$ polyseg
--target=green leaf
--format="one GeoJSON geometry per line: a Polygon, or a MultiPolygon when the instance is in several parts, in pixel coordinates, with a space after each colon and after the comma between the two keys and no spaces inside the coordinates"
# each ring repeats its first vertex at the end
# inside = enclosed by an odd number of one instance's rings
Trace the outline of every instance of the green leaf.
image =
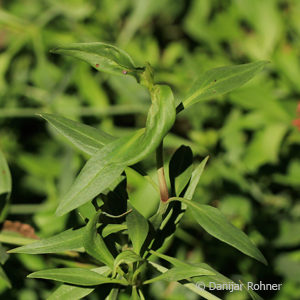
{"type": "Polygon", "coordinates": [[[1,150],[0,151],[0,221],[1,221],[5,218],[7,211],[7,210],[9,203],[9,199],[12,187],[11,176],[6,160],[1,150]]]}
{"type": "Polygon", "coordinates": [[[202,205],[186,199],[182,198],[176,198],[186,204],[190,208],[195,219],[209,234],[222,241],[234,247],[250,257],[254,258],[263,263],[267,265],[267,261],[261,253],[244,232],[243,232],[231,224],[226,218],[218,209],[208,205],[202,205]]]}
{"type": "Polygon", "coordinates": [[[81,287],[71,285],[63,284],[57,288],[47,299],[48,300],[62,300],[60,299],[69,300],[74,300],[81,299],[86,296],[90,294],[95,289],[91,288],[81,287]]]}
{"type": "Polygon", "coordinates": [[[134,72],[136,68],[130,56],[124,51],[114,46],[105,43],[97,42],[92,43],[76,43],[69,45],[59,47],[50,51],[53,53],[66,55],[74,57],[84,61],[88,63],[97,70],[116,75],[125,75],[123,74],[134,72]]]}
{"type": "Polygon", "coordinates": [[[106,144],[114,140],[114,137],[98,129],[92,127],[57,115],[47,114],[40,114],[40,116],[46,120],[61,134],[73,144],[78,148],[84,152],[90,155],[94,154],[101,148],[106,144]]]}
{"type": "Polygon", "coordinates": [[[131,300],[139,300],[141,299],[138,293],[137,287],[136,286],[132,286],[131,300]]]}
{"type": "Polygon", "coordinates": [[[133,246],[133,250],[138,254],[140,254],[141,249],[146,239],[148,234],[149,226],[147,219],[142,215],[135,209],[130,205],[127,207],[132,208],[132,212],[127,215],[126,218],[126,222],[128,230],[128,233],[133,246]]]}
{"type": "Polygon", "coordinates": [[[151,96],[152,104],[149,111],[146,124],[146,128],[137,131],[129,135],[116,140],[106,145],[90,158],[82,170],[68,193],[62,199],[56,213],[62,215],[80,206],[89,201],[109,187],[121,174],[126,167],[134,164],[142,160],[157,148],[163,138],[171,128],[175,120],[176,115],[173,95],[171,89],[167,86],[162,86],[156,85],[151,92],[151,96]]]}
{"type": "Polygon", "coordinates": [[[97,224],[99,216],[101,212],[97,212],[94,216],[88,223],[85,228],[85,231],[83,237],[83,241],[84,249],[85,247],[87,253],[99,261],[103,263],[113,269],[114,263],[114,258],[108,249],[104,241],[100,235],[97,231],[97,224]]]}
{"type": "Polygon", "coordinates": [[[184,198],[191,200],[192,199],[197,186],[201,177],[206,164],[208,160],[209,156],[206,156],[196,168],[193,172],[191,178],[189,185],[184,195],[184,198]]]}
{"type": "Polygon", "coordinates": [[[171,159],[169,165],[169,175],[171,186],[172,196],[180,196],[180,194],[188,183],[191,177],[192,173],[193,154],[190,147],[182,146],[176,150],[171,159]]]}
{"type": "Polygon", "coordinates": [[[214,275],[214,273],[204,268],[199,267],[188,264],[184,265],[183,265],[170,269],[164,273],[156,277],[149,280],[147,280],[142,284],[147,284],[163,280],[170,281],[179,281],[185,279],[186,279],[197,276],[208,275],[214,275]]]}
{"type": "Polygon", "coordinates": [[[144,260],[138,255],[134,252],[130,250],[126,250],[122,252],[116,257],[116,258],[114,262],[113,276],[115,276],[117,269],[121,264],[126,264],[128,265],[140,261],[144,260]]]}
{"type": "Polygon", "coordinates": [[[2,267],[1,265],[0,267],[0,279],[2,279],[6,284],[10,289],[12,286],[10,281],[2,267]]]}
{"type": "Polygon", "coordinates": [[[239,65],[222,67],[212,69],[204,73],[192,86],[190,90],[185,98],[182,102],[184,109],[198,102],[206,100],[220,95],[231,91],[241,86],[253,78],[256,74],[260,72],[268,62],[266,61],[259,61],[251,63],[239,65]]]}
{"type": "Polygon", "coordinates": [[[122,231],[127,229],[127,225],[125,224],[107,224],[103,229],[101,234],[103,238],[107,237],[108,235],[122,231]]]}
{"type": "Polygon", "coordinates": [[[59,268],[55,269],[51,269],[38,271],[30,274],[26,277],[31,278],[37,278],[53,280],[77,285],[88,286],[98,285],[108,283],[112,283],[125,284],[124,281],[109,278],[90,270],[81,268],[59,268]]]}
{"type": "Polygon", "coordinates": [[[13,249],[7,252],[10,253],[18,253],[35,254],[56,253],[71,250],[77,250],[83,247],[83,235],[85,232],[85,227],[76,230],[70,229],[46,239],[43,239],[30,244],[13,249]]]}

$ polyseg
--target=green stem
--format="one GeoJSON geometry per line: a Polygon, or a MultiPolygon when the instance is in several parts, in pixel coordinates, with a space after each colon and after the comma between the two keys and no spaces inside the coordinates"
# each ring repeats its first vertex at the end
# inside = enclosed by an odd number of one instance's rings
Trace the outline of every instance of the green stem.
{"type": "Polygon", "coordinates": [[[157,171],[159,184],[160,194],[160,198],[163,203],[167,202],[169,197],[168,189],[166,181],[164,172],[163,155],[163,143],[162,141],[156,151],[157,171]]]}

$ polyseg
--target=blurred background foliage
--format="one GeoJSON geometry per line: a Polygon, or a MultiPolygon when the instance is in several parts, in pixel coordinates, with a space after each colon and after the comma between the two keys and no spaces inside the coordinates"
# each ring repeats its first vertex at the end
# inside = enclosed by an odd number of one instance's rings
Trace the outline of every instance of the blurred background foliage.
{"type": "MultiPolygon", "coordinates": [[[[0,147],[8,161],[12,173],[13,191],[7,219],[30,224],[39,237],[47,237],[68,227],[83,224],[79,214],[75,213],[57,218],[54,214],[59,198],[68,188],[87,157],[76,150],[35,114],[42,112],[56,113],[97,127],[117,136],[143,126],[149,104],[149,96],[144,88],[137,85],[134,79],[124,76],[117,77],[96,72],[86,64],[67,57],[56,56],[49,53],[50,49],[67,43],[102,41],[117,45],[127,51],[138,65],[148,62],[155,68],[155,81],[170,84],[178,101],[200,74],[213,67],[243,63],[264,59],[271,62],[260,75],[243,87],[229,94],[194,106],[181,113],[171,133],[165,141],[167,163],[176,148],[183,144],[191,147],[197,161],[210,154],[210,159],[193,200],[218,206],[235,225],[245,231],[260,248],[270,263],[267,268],[208,235],[186,215],[177,236],[165,246],[165,252],[191,262],[205,261],[222,273],[234,279],[241,277],[246,281],[273,283],[283,283],[281,291],[260,293],[267,300],[299,299],[300,291],[300,195],[300,132],[290,124],[296,117],[296,107],[300,97],[300,1],[296,0],[121,0],[9,0],[1,0],[0,5],[0,147]]],[[[58,258],[23,255],[5,256],[5,249],[13,247],[4,243],[1,247],[1,262],[8,278],[0,275],[0,298],[25,300],[45,299],[56,285],[43,281],[24,278],[30,272],[61,264],[58,258]],[[13,287],[9,289],[8,279],[13,287]]],[[[143,178],[128,170],[127,174],[130,199],[145,216],[152,214],[158,202],[158,195],[143,178]]],[[[172,284],[156,283],[148,290],[147,299],[198,299],[183,288],[172,284]]],[[[155,178],[154,156],[143,162],[144,168],[155,178]]],[[[222,299],[247,299],[246,294],[218,293],[222,299]]],[[[87,299],[102,299],[99,295],[91,294],[87,299]]],[[[89,211],[89,205],[78,210],[89,211]]],[[[130,299],[124,295],[121,300],[130,299]]]]}

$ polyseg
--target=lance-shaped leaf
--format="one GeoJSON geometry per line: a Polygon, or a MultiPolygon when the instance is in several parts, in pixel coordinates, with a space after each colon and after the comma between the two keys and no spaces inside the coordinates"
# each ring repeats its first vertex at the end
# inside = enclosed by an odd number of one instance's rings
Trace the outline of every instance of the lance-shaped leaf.
{"type": "Polygon", "coordinates": [[[190,208],[195,219],[203,228],[206,231],[211,235],[224,242],[234,247],[250,257],[252,257],[265,264],[267,264],[266,260],[258,249],[252,242],[245,233],[234,226],[229,222],[226,218],[218,209],[208,205],[202,205],[192,201],[182,198],[177,198],[182,202],[190,208]]]}
{"type": "Polygon", "coordinates": [[[128,233],[133,246],[133,250],[138,254],[140,254],[141,249],[146,239],[148,234],[149,226],[147,219],[142,215],[135,209],[130,206],[128,207],[132,208],[132,212],[127,215],[126,218],[126,222],[128,230],[128,233]]]}
{"type": "Polygon", "coordinates": [[[189,264],[185,264],[168,270],[168,271],[156,277],[151,279],[144,282],[144,284],[147,284],[162,280],[170,281],[179,281],[185,279],[186,279],[197,276],[210,275],[214,275],[214,273],[209,270],[206,269],[201,267],[195,266],[189,264]]]}
{"type": "Polygon", "coordinates": [[[2,279],[6,284],[10,289],[12,286],[10,281],[2,267],[1,265],[0,267],[0,279],[2,279]]]}
{"type": "Polygon", "coordinates": [[[7,210],[9,203],[9,198],[11,191],[12,186],[11,179],[11,175],[5,158],[3,154],[0,149],[0,221],[1,221],[5,218],[7,210]]]}
{"type": "Polygon", "coordinates": [[[80,287],[71,285],[63,284],[57,288],[47,299],[48,300],[58,300],[62,299],[67,300],[74,300],[81,299],[86,296],[93,292],[94,288],[80,287]]]}
{"type": "Polygon", "coordinates": [[[186,97],[182,101],[184,108],[186,108],[195,103],[212,98],[231,91],[241,86],[253,78],[256,74],[260,72],[268,62],[266,61],[260,61],[246,64],[231,66],[215,68],[208,71],[203,74],[192,86],[186,97]]]}
{"type": "Polygon", "coordinates": [[[192,174],[189,185],[183,197],[189,200],[191,200],[192,199],[197,186],[204,170],[206,164],[208,160],[209,156],[206,156],[201,162],[195,169],[192,173],[192,174]]]}
{"type": "Polygon", "coordinates": [[[58,234],[48,238],[43,239],[33,243],[23,246],[8,251],[8,253],[17,253],[36,254],[57,253],[65,251],[74,250],[80,250],[83,246],[83,235],[85,232],[85,227],[76,230],[70,229],[58,234]]]}
{"type": "Polygon", "coordinates": [[[88,63],[97,70],[116,75],[122,75],[133,72],[137,70],[130,56],[124,51],[112,45],[100,42],[96,42],[92,43],[76,43],[69,45],[59,47],[50,51],[53,53],[66,55],[74,57],[84,61],[88,63]]]}
{"type": "Polygon", "coordinates": [[[116,258],[114,262],[113,277],[114,277],[117,271],[117,268],[122,264],[126,264],[128,265],[140,261],[144,260],[138,255],[134,252],[130,250],[126,250],[122,252],[116,257],[116,258]]]}
{"type": "Polygon", "coordinates": [[[97,212],[94,216],[88,223],[85,228],[85,231],[83,237],[83,241],[84,249],[85,247],[87,253],[96,259],[113,269],[114,263],[114,258],[108,249],[104,241],[97,231],[97,224],[99,216],[101,212],[97,212]]]}
{"type": "Polygon", "coordinates": [[[109,278],[90,270],[81,268],[57,268],[55,269],[42,270],[32,273],[27,276],[29,278],[36,278],[53,280],[71,284],[86,286],[90,286],[103,284],[108,283],[116,283],[126,285],[124,281],[116,279],[109,278]]]}
{"type": "Polygon", "coordinates": [[[99,129],[94,128],[90,126],[68,119],[61,116],[49,114],[44,113],[39,115],[46,120],[61,134],[73,144],[78,148],[84,152],[91,155],[95,154],[98,150],[106,144],[116,139],[112,136],[99,129]]]}
{"type": "Polygon", "coordinates": [[[173,95],[171,89],[167,86],[155,85],[151,93],[151,99],[152,103],[147,117],[146,128],[138,130],[134,133],[111,142],[99,150],[95,155],[90,158],[82,170],[68,193],[62,199],[57,210],[57,215],[62,215],[76,208],[89,201],[109,187],[120,175],[126,167],[135,164],[143,159],[157,148],[163,138],[171,128],[175,120],[176,115],[173,95]]]}

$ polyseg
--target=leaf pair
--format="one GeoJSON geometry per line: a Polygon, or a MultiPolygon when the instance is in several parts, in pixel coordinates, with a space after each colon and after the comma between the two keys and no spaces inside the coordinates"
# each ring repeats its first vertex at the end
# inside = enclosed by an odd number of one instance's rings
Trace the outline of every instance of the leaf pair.
{"type": "MultiPolygon", "coordinates": [[[[164,86],[156,85],[151,92],[151,98],[152,104],[149,111],[146,124],[146,128],[139,130],[131,134],[115,140],[105,145],[90,158],[80,173],[70,190],[61,201],[57,211],[57,215],[62,215],[74,209],[91,200],[110,186],[121,174],[126,167],[136,163],[143,159],[156,149],[163,138],[171,128],[175,120],[175,108],[173,95],[170,87],[164,86]]],[[[42,115],[67,135],[69,135],[69,139],[76,145],[86,150],[82,145],[87,138],[80,134],[80,142],[73,141],[79,136],[78,131],[78,127],[81,133],[84,131],[90,136],[89,131],[77,126],[77,133],[75,134],[70,122],[71,127],[68,132],[64,127],[67,122],[61,123],[62,119],[47,115],[42,115]]],[[[89,139],[88,146],[93,145],[87,150],[91,154],[96,147],[94,141],[89,139]]]]}

